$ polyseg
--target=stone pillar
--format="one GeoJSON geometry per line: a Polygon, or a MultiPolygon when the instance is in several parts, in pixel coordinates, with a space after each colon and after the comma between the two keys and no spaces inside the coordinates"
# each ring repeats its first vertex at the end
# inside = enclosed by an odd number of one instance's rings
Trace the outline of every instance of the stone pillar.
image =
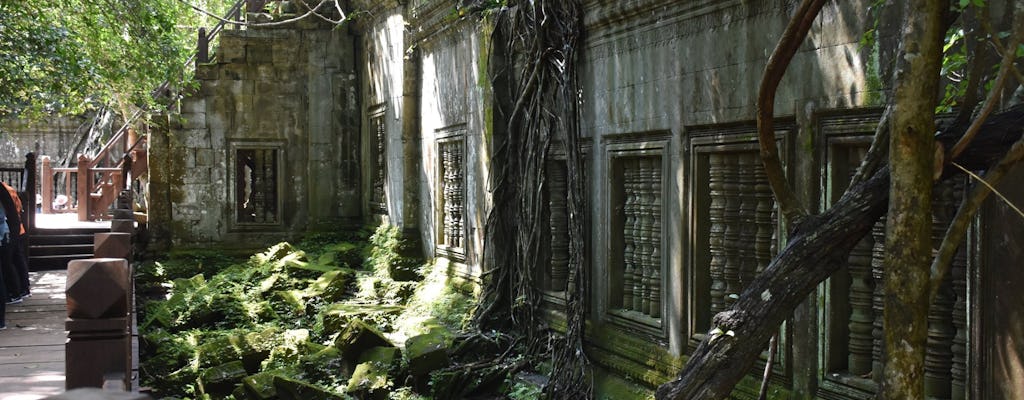
{"type": "Polygon", "coordinates": [[[104,377],[113,374],[123,377],[125,389],[130,387],[131,370],[130,349],[131,343],[129,311],[130,276],[131,272],[127,260],[122,258],[92,258],[68,262],[66,290],[67,312],[66,328],[68,332],[68,340],[66,344],[66,389],[82,387],[103,387],[104,377]]]}

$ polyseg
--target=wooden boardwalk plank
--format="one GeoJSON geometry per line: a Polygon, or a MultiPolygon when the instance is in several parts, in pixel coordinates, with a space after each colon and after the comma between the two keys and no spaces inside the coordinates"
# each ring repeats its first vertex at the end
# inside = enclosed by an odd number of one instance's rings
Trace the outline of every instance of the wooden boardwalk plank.
{"type": "Polygon", "coordinates": [[[66,301],[64,295],[66,271],[42,271],[31,273],[33,295],[19,304],[8,305],[6,309],[6,322],[8,329],[0,332],[0,400],[34,400],[62,393],[65,385],[65,362],[64,345],[66,338],[64,323],[66,316],[66,301]]]}

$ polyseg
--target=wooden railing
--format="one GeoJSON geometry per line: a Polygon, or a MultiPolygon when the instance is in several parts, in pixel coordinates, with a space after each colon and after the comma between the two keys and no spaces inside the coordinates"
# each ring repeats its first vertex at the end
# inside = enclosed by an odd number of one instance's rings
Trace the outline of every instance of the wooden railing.
{"type": "MultiPolygon", "coordinates": [[[[145,137],[137,138],[132,127],[145,110],[140,108],[127,118],[124,123],[92,158],[79,154],[77,167],[52,167],[50,158],[46,156],[41,157],[41,213],[64,213],[77,212],[79,221],[110,219],[110,209],[120,192],[130,186],[132,181],[148,172],[145,137]]],[[[186,68],[201,62],[208,62],[208,44],[225,28],[226,24],[222,19],[209,33],[200,28],[197,50],[185,63],[186,68]]],[[[259,0],[238,0],[228,11],[223,19],[232,21],[243,19],[242,9],[263,6],[259,0]]],[[[170,81],[164,81],[150,93],[155,99],[166,94],[171,85],[170,81]]]]}

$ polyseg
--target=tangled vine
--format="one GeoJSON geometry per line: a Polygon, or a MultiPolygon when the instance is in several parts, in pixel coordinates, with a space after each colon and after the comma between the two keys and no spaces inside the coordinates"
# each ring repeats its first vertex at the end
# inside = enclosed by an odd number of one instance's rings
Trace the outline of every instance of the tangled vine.
{"type": "Polygon", "coordinates": [[[501,327],[517,329],[535,347],[546,345],[548,340],[566,342],[551,346],[552,366],[551,379],[543,391],[548,398],[590,398],[592,392],[583,345],[584,314],[586,297],[585,219],[583,162],[579,141],[579,93],[576,73],[577,47],[582,35],[582,8],[579,0],[545,0],[523,1],[512,0],[497,12],[489,69],[496,101],[495,114],[507,124],[495,128],[495,151],[491,163],[496,169],[492,185],[494,205],[487,218],[485,229],[485,292],[477,320],[480,328],[501,327]],[[545,175],[552,143],[558,143],[565,151],[569,245],[569,274],[566,292],[566,331],[564,335],[550,337],[539,331],[540,322],[536,314],[541,299],[535,280],[536,267],[548,262],[543,243],[549,234],[545,175]]]}

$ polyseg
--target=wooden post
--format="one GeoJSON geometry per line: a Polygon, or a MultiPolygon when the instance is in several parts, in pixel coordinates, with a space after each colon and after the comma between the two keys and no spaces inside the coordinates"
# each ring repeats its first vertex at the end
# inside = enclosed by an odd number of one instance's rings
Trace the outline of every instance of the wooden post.
{"type": "Polygon", "coordinates": [[[42,199],[41,212],[45,214],[49,214],[53,213],[54,187],[54,177],[50,158],[47,156],[42,156],[41,159],[41,185],[42,199]]]}
{"type": "Polygon", "coordinates": [[[77,169],[77,205],[78,221],[89,221],[90,211],[90,193],[91,179],[89,171],[90,160],[84,155],[79,155],[77,169]]]}
{"type": "Polygon", "coordinates": [[[27,232],[31,233],[35,227],[35,223],[37,188],[37,178],[36,155],[29,151],[26,155],[22,186],[26,199],[23,200],[23,204],[24,216],[22,220],[27,232]]]}
{"type": "Polygon", "coordinates": [[[131,270],[127,260],[120,258],[94,258],[69,261],[66,288],[67,314],[66,327],[68,338],[66,345],[66,389],[82,387],[102,387],[106,375],[115,374],[123,378],[125,388],[130,388],[131,366],[130,350],[131,336],[129,312],[131,281],[131,270]]]}
{"type": "Polygon", "coordinates": [[[200,27],[198,31],[197,49],[197,53],[196,64],[203,64],[209,62],[209,38],[205,27],[200,27]]]}

